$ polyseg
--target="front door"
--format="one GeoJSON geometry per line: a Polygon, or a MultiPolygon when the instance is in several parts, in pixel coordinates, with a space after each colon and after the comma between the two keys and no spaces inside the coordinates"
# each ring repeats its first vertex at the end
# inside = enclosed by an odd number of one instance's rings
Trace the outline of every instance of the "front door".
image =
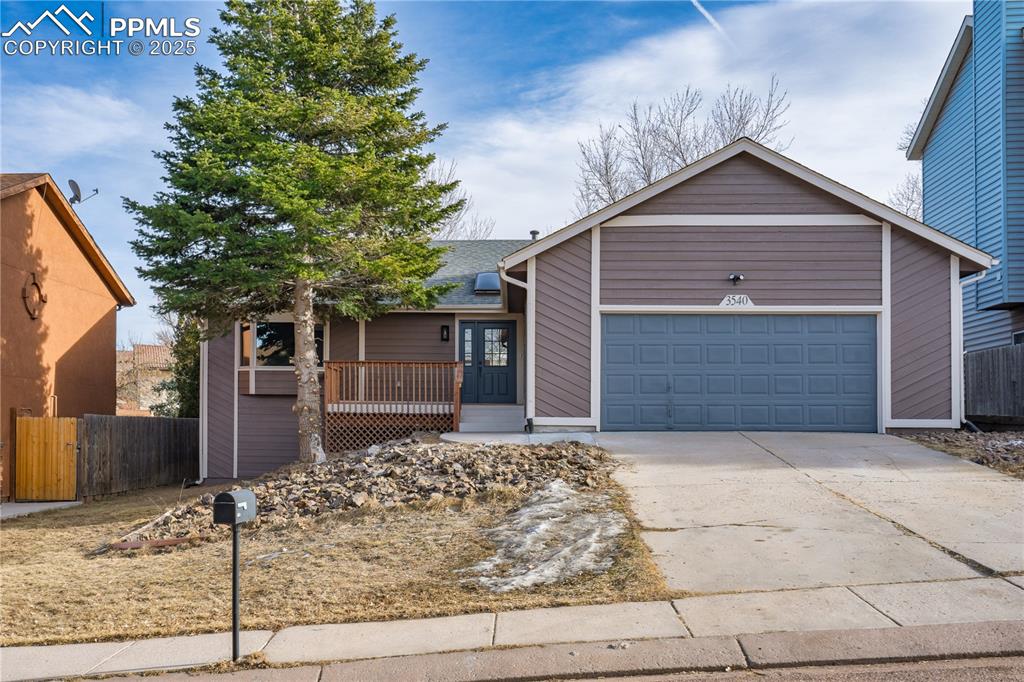
{"type": "Polygon", "coordinates": [[[462,403],[516,403],[515,321],[462,321],[460,328],[461,353],[464,367],[462,394],[462,403]]]}

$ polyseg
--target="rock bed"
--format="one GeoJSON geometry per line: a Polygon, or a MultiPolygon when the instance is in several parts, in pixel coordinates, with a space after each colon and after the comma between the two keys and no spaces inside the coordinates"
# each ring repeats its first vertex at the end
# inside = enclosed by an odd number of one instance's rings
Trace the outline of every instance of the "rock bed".
{"type": "Polygon", "coordinates": [[[931,447],[1020,478],[1024,478],[1024,431],[972,433],[965,431],[939,432],[914,435],[909,438],[927,447],[931,447]]]}
{"type": "MultiPolygon", "coordinates": [[[[606,486],[613,463],[604,450],[575,442],[531,446],[500,444],[423,443],[413,438],[330,459],[322,464],[290,465],[255,480],[246,486],[256,494],[259,511],[254,527],[278,525],[331,512],[375,507],[390,508],[419,503],[444,504],[445,499],[462,499],[491,491],[514,490],[528,495],[559,479],[576,489],[592,489],[606,486]]],[[[212,494],[205,494],[199,500],[171,509],[121,540],[146,542],[171,538],[214,537],[228,532],[226,528],[212,525],[212,494]]]]}

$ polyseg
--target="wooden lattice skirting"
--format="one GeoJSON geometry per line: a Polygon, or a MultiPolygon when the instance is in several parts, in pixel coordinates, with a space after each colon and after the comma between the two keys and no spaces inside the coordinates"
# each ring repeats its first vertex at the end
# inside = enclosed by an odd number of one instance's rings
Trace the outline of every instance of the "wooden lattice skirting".
{"type": "Polygon", "coordinates": [[[371,445],[407,437],[418,431],[428,431],[447,432],[457,430],[453,414],[396,414],[364,413],[356,414],[327,412],[324,416],[324,434],[325,450],[329,453],[337,453],[353,450],[363,449],[371,445]]]}

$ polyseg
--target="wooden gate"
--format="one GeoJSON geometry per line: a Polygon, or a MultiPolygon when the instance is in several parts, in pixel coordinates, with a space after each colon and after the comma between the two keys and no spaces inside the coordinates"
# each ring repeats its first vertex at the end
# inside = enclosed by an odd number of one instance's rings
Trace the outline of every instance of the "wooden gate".
{"type": "Polygon", "coordinates": [[[76,475],[77,419],[72,417],[17,417],[15,441],[15,501],[60,501],[75,500],[77,496],[76,475]]]}

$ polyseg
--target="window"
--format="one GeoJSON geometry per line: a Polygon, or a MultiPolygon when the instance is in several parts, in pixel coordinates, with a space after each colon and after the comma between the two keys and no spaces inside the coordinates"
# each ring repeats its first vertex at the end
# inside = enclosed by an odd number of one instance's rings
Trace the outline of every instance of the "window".
{"type": "Polygon", "coordinates": [[[472,351],[473,339],[473,332],[472,327],[466,326],[463,331],[464,336],[463,343],[464,366],[472,366],[473,362],[473,355],[472,351]]]}
{"type": "Polygon", "coordinates": [[[509,363],[508,353],[509,341],[509,333],[508,329],[500,328],[485,328],[483,340],[484,344],[483,352],[484,358],[484,365],[490,367],[507,367],[509,363]]]}
{"type": "MultiPolygon", "coordinates": [[[[250,324],[246,323],[241,324],[240,361],[243,366],[248,366],[250,362],[250,348],[255,356],[254,363],[256,367],[285,367],[292,366],[295,353],[294,322],[256,322],[255,327],[255,338],[253,343],[250,324]]],[[[314,331],[318,365],[323,365],[324,337],[323,326],[318,324],[314,331]]]]}
{"type": "Polygon", "coordinates": [[[1024,345],[1024,330],[1013,332],[1012,337],[1012,345],[1024,345]]]}

